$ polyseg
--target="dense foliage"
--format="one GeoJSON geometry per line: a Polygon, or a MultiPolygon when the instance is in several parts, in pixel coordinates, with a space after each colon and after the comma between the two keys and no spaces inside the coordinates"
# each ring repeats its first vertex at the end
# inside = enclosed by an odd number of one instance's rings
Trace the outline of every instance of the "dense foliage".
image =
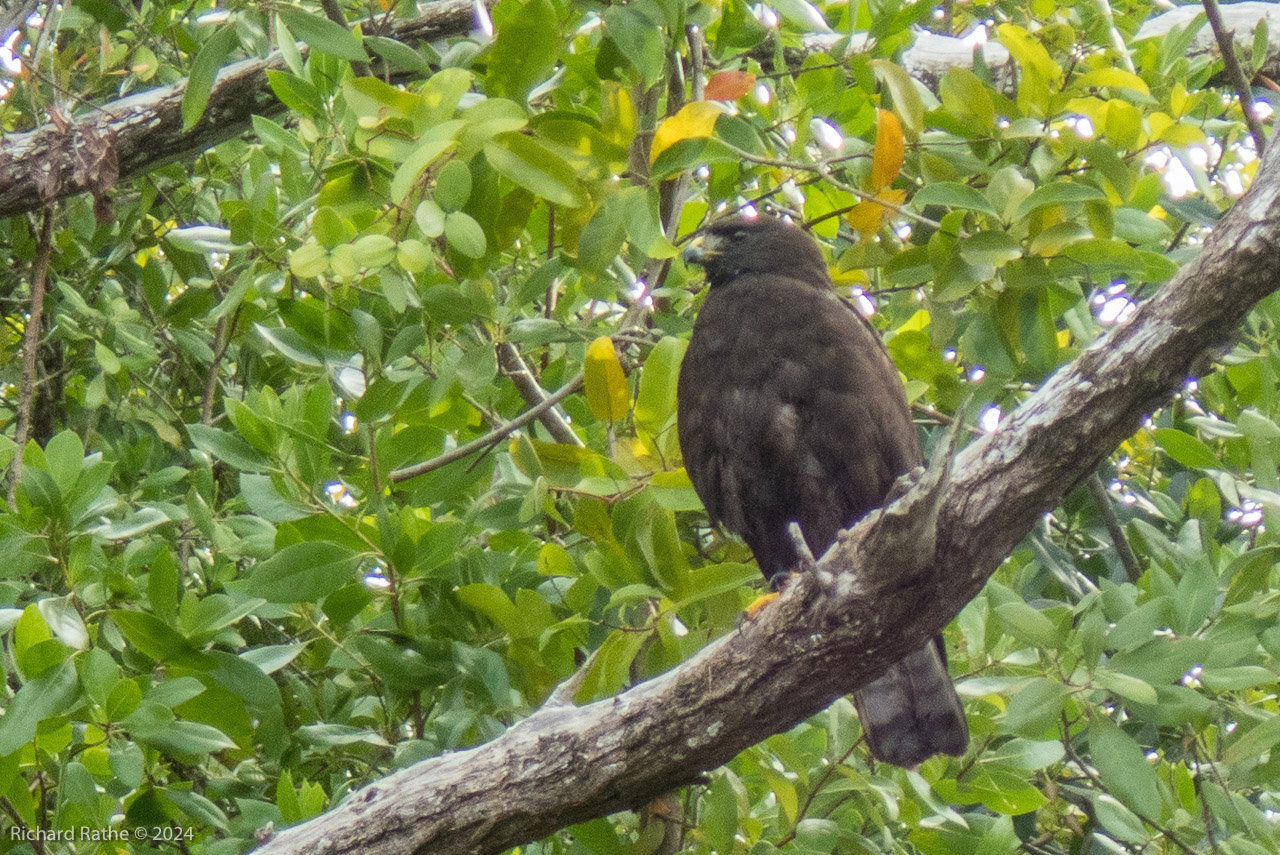
{"type": "MultiPolygon", "coordinates": [[[[1152,8],[1145,2],[824,3],[681,0],[499,0],[486,28],[429,44],[394,42],[376,24],[418,10],[346,4],[349,21],[376,12],[360,34],[309,6],[72,0],[31,17],[9,44],[24,60],[1,85],[0,127],[14,132],[188,75],[187,122],[196,122],[219,66],[278,47],[288,66],[269,80],[284,109],[217,147],[120,184],[104,217],[87,195],[51,207],[52,246],[28,445],[15,449],[23,347],[44,213],[0,221],[4,464],[24,463],[0,523],[0,623],[4,644],[0,734],[0,851],[247,851],[260,831],[309,819],[391,769],[493,738],[589,661],[578,699],[601,698],[672,666],[734,626],[759,577],[744,546],[710,530],[681,466],[674,428],[675,381],[702,281],[677,258],[680,241],[718,210],[784,208],[823,239],[837,283],[873,315],[903,376],[928,447],[963,401],[973,430],[983,430],[1172,274],[1249,180],[1257,161],[1237,100],[1214,78],[1222,63],[1185,50],[1204,18],[1164,39],[1131,41],[1152,8]],[[1017,86],[979,60],[923,86],[899,64],[920,28],[961,35],[982,22],[1013,57],[1017,86]],[[16,838],[9,829],[146,829],[133,842],[16,838]],[[559,416],[508,432],[496,429],[578,376],[559,416]],[[401,471],[484,436],[484,450],[419,474],[401,471]],[[862,38],[801,48],[802,32],[853,32],[862,38]]],[[[1257,308],[1239,342],[1033,532],[946,632],[973,733],[970,754],[908,771],[870,764],[848,701],[747,751],[662,807],[592,821],[522,851],[607,854],[658,851],[675,815],[677,851],[730,853],[1275,852],[1280,845],[1280,712],[1275,694],[1280,643],[1280,403],[1276,381],[1280,300],[1257,308]]]]}

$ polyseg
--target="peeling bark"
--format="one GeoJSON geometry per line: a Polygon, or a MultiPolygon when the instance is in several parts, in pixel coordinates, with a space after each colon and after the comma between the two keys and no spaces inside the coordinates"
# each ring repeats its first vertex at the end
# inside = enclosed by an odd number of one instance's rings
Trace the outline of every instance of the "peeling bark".
{"type": "MultiPolygon", "coordinates": [[[[181,110],[186,81],[142,92],[92,109],[62,128],[55,121],[30,132],[5,134],[0,145],[0,219],[39,209],[45,202],[65,198],[96,189],[94,182],[86,180],[76,152],[92,140],[111,140],[121,181],[170,162],[192,156],[247,130],[253,115],[272,115],[284,109],[268,85],[267,70],[287,70],[279,50],[263,58],[246,59],[221,69],[214,84],[202,119],[193,127],[184,131],[181,110]]],[[[475,26],[473,0],[440,0],[425,8],[423,16],[394,26],[390,36],[407,43],[465,34],[475,26]]]]}
{"type": "Polygon", "coordinates": [[[1271,146],[1249,191],[1221,221],[1196,258],[1138,309],[1130,323],[1115,329],[1054,375],[991,434],[975,440],[946,466],[939,462],[902,499],[842,535],[836,546],[757,618],[714,643],[680,666],[617,696],[579,708],[551,702],[489,744],[417,763],[355,793],[328,814],[282,833],[259,850],[260,855],[295,853],[496,853],[581,821],[641,805],[723,763],[740,751],[795,724],[876,676],[880,665],[917,648],[953,618],[1033,525],[1156,409],[1228,344],[1251,307],[1280,283],[1280,148],[1271,146]],[[936,529],[929,538],[910,522],[937,512],[936,529]],[[871,586],[853,584],[855,568],[875,568],[871,586]]]}

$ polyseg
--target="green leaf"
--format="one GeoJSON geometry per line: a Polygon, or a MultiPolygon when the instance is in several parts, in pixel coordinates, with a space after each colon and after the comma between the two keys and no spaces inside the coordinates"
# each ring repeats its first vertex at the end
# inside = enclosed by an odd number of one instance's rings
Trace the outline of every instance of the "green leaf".
{"type": "Polygon", "coordinates": [[[1145,212],[1125,207],[1113,209],[1114,221],[1114,237],[1134,243],[1161,246],[1167,244],[1173,234],[1172,230],[1164,221],[1154,218],[1145,212]]]}
{"type": "MultiPolygon", "coordinates": [[[[255,329],[260,336],[279,353],[293,362],[303,366],[320,367],[324,365],[324,359],[308,341],[304,339],[294,330],[270,327],[260,324],[254,324],[255,329]]],[[[251,466],[238,466],[237,468],[261,469],[266,467],[256,462],[251,466]]],[[[227,445],[223,450],[232,454],[237,448],[227,445]]],[[[209,453],[217,455],[217,451],[206,448],[209,453]]],[[[232,458],[223,458],[231,462],[232,458]]],[[[252,458],[259,461],[261,458],[252,458]]],[[[188,425],[189,431],[192,426],[188,425]]]]}
{"type": "Polygon", "coordinates": [[[1022,249],[1019,241],[1008,233],[1001,231],[983,231],[960,239],[960,255],[968,264],[999,267],[1022,256],[1022,249]]]}
{"type": "Polygon", "coordinates": [[[635,6],[611,4],[604,9],[602,16],[607,37],[639,74],[643,83],[648,84],[661,77],[665,60],[665,46],[662,31],[635,6]]]}
{"type": "Polygon", "coordinates": [[[207,658],[184,636],[150,613],[117,609],[109,612],[112,622],[132,645],[145,655],[159,662],[174,662],[199,667],[207,663],[207,658]]]}
{"type": "Polygon", "coordinates": [[[881,59],[868,61],[868,65],[872,68],[892,97],[892,105],[903,127],[906,137],[913,140],[919,136],[923,129],[924,117],[924,107],[915,82],[900,65],[881,59]]]}
{"type": "Polygon", "coordinates": [[[79,438],[73,431],[63,430],[48,440],[45,450],[46,465],[50,474],[62,495],[68,495],[79,477],[85,462],[85,449],[79,438]]]}
{"type": "Polygon", "coordinates": [[[1093,797],[1094,812],[1099,822],[1105,830],[1120,840],[1137,844],[1145,843],[1149,836],[1141,820],[1120,801],[1106,793],[1096,793],[1093,797]]]}
{"type": "Polygon", "coordinates": [[[513,637],[517,635],[516,628],[518,624],[515,606],[503,590],[493,585],[476,583],[462,586],[457,589],[456,594],[463,603],[481,612],[506,632],[513,637]]]}
{"type": "Polygon", "coordinates": [[[396,200],[406,200],[424,170],[439,157],[456,146],[453,136],[462,126],[461,121],[455,120],[436,125],[418,140],[418,145],[396,171],[391,183],[390,192],[392,198],[396,200]]]}
{"type": "Polygon", "coordinates": [[[581,231],[578,241],[578,268],[584,272],[595,275],[601,274],[620,252],[626,239],[626,222],[627,212],[620,195],[615,193],[605,198],[591,219],[581,231]]]}
{"type": "Polygon", "coordinates": [[[484,145],[485,156],[497,172],[534,194],[551,202],[571,208],[581,207],[587,199],[572,168],[562,159],[533,138],[517,133],[504,133],[496,136],[484,145]]]}
{"type": "Polygon", "coordinates": [[[73,662],[68,658],[58,666],[50,669],[24,684],[8,702],[4,715],[0,720],[0,757],[11,754],[31,742],[41,721],[70,712],[79,693],[79,682],[73,662]]]}
{"type": "Polygon", "coordinates": [[[291,271],[300,278],[315,278],[327,272],[329,268],[329,252],[317,242],[309,242],[289,253],[289,266],[291,271]]]}
{"type": "Polygon", "coordinates": [[[494,8],[496,36],[489,50],[489,61],[486,81],[488,94],[523,101],[531,89],[551,72],[561,51],[561,36],[557,12],[550,0],[508,0],[494,8]],[[518,7],[513,13],[506,12],[513,3],[518,7]]]}
{"type": "Polygon", "coordinates": [[[1038,187],[1021,202],[1014,217],[1015,221],[1024,219],[1037,210],[1044,207],[1105,200],[1106,196],[1102,191],[1089,185],[1059,181],[1038,187]]]}
{"type": "Polygon", "coordinates": [[[37,606],[41,616],[55,637],[69,648],[76,650],[87,650],[90,646],[89,632],[72,600],[67,597],[46,597],[38,601],[37,606]]]}
{"type": "Polygon", "coordinates": [[[997,38],[1009,51],[1014,60],[1027,71],[1032,71],[1039,77],[1050,83],[1062,77],[1062,69],[1050,56],[1044,45],[1032,34],[1023,28],[1013,24],[1000,24],[997,28],[997,38]]]}
{"type": "Polygon", "coordinates": [[[317,602],[352,581],[356,563],[356,553],[348,547],[330,541],[296,543],[287,546],[255,568],[249,578],[246,591],[249,595],[277,603],[317,602]]]}
{"type": "Polygon", "coordinates": [[[483,258],[487,250],[487,241],[482,227],[470,215],[460,211],[453,211],[446,215],[444,226],[445,237],[449,245],[464,256],[476,259],[483,258]]]}
{"type": "Polygon", "coordinates": [[[415,221],[425,236],[429,238],[435,238],[444,234],[446,214],[439,204],[431,200],[423,200],[415,211],[415,221]]]}
{"type": "Polygon", "coordinates": [[[939,82],[939,95],[946,110],[954,115],[971,117],[972,121],[965,126],[980,132],[989,134],[995,127],[995,111],[990,92],[970,69],[958,67],[950,67],[944,72],[939,82]]]}
{"type": "Polygon", "coordinates": [[[315,15],[296,7],[288,6],[278,6],[275,10],[294,35],[313,49],[325,52],[332,56],[351,61],[367,61],[368,56],[360,42],[348,29],[326,18],[315,15]]]}
{"type": "Polygon", "coordinates": [[[997,750],[984,753],[983,760],[1008,765],[1025,772],[1030,772],[1045,768],[1061,760],[1065,753],[1062,743],[1057,740],[1047,740],[1039,741],[1014,738],[1000,746],[997,750]]]}
{"type": "Polygon", "coordinates": [[[938,182],[925,185],[913,197],[911,201],[913,209],[922,210],[925,206],[934,205],[972,210],[995,216],[1000,214],[979,191],[967,185],[955,182],[938,182]]]}
{"type": "Polygon", "coordinates": [[[205,41],[194,59],[183,95],[181,111],[184,131],[190,130],[203,116],[215,79],[231,50],[238,42],[235,24],[225,24],[205,41]]]}
{"type": "Polygon", "coordinates": [[[1229,765],[1257,759],[1269,751],[1280,741],[1280,715],[1274,715],[1244,731],[1227,747],[1223,758],[1229,765]]]}
{"type": "Polygon", "coordinates": [[[1205,667],[1201,675],[1201,679],[1205,687],[1217,691],[1233,691],[1271,684],[1277,682],[1277,673],[1263,666],[1245,665],[1229,667],[1205,667]]]}
{"type": "Polygon", "coordinates": [[[1145,96],[1150,94],[1149,88],[1144,80],[1132,72],[1113,67],[1095,69],[1079,76],[1073,80],[1073,84],[1081,88],[1108,87],[1127,89],[1145,96]]]}
{"type": "Polygon", "coordinates": [[[185,425],[194,447],[242,471],[260,471],[271,468],[269,461],[249,445],[242,437],[199,423],[185,425]]]}
{"type": "Polygon", "coordinates": [[[132,742],[123,741],[112,745],[109,750],[109,767],[112,774],[127,787],[136,788],[143,782],[145,771],[145,761],[144,754],[141,748],[132,742]]]}
{"type": "Polygon", "coordinates": [[[714,778],[704,799],[699,819],[700,830],[704,833],[716,852],[729,853],[734,851],[734,841],[739,823],[737,801],[727,773],[721,773],[714,778]]]}
{"type": "Polygon", "coordinates": [[[137,736],[139,740],[164,750],[167,754],[178,755],[205,754],[217,751],[237,748],[237,744],[219,729],[204,723],[178,720],[171,722],[166,729],[137,736]]]}
{"type": "MultiPolygon", "coordinates": [[[[225,814],[207,798],[195,792],[174,788],[166,791],[165,797],[187,816],[207,825],[224,835],[230,835],[230,824],[225,814]]],[[[247,807],[251,804],[247,799],[240,804],[247,807]]]]}
{"type": "Polygon", "coordinates": [[[1092,722],[1089,727],[1090,758],[1107,790],[1124,804],[1143,816],[1158,820],[1162,814],[1162,805],[1156,773],[1142,748],[1126,733],[1108,720],[1100,719],[1092,722]]]}
{"type": "Polygon", "coordinates": [[[388,37],[367,35],[363,37],[363,45],[372,50],[381,58],[393,66],[425,76],[429,76],[433,70],[432,66],[420,52],[407,44],[388,37]]]}
{"type": "Polygon", "coordinates": [[[436,182],[433,194],[435,201],[440,208],[449,212],[461,210],[466,204],[471,195],[473,184],[470,169],[464,161],[456,159],[444,164],[436,175],[436,182]]]}
{"type": "Polygon", "coordinates": [[[676,391],[680,368],[687,345],[687,341],[671,336],[664,336],[653,349],[645,360],[640,376],[634,414],[637,425],[652,435],[656,434],[674,418],[676,410],[676,391]]]}
{"type": "Polygon", "coordinates": [[[1157,692],[1150,684],[1136,677],[1103,668],[1097,668],[1093,676],[1093,682],[1119,696],[1140,704],[1156,704],[1158,700],[1157,692]]]}
{"type": "Polygon", "coordinates": [[[1009,731],[1033,739],[1041,737],[1048,731],[1056,729],[1063,702],[1069,690],[1059,682],[1045,678],[1033,678],[1011,697],[1006,715],[1006,727],[1009,731]]]}
{"type": "Polygon", "coordinates": [[[1043,649],[1055,649],[1059,642],[1059,634],[1053,622],[1039,611],[1023,602],[1010,602],[997,606],[996,611],[1008,633],[1023,643],[1043,649]]]}
{"type": "Polygon", "coordinates": [[[394,240],[386,235],[375,234],[361,236],[351,245],[357,262],[362,268],[373,269],[387,266],[395,260],[396,254],[396,244],[394,240]]]}
{"type": "Polygon", "coordinates": [[[1048,803],[1048,799],[1037,789],[1017,774],[992,764],[984,764],[978,767],[961,782],[945,778],[935,782],[934,789],[946,800],[955,803],[980,803],[997,814],[1014,815],[1025,814],[1036,810],[1048,803]]]}
{"type": "Polygon", "coordinates": [[[1188,468],[1209,469],[1225,468],[1222,463],[1208,446],[1197,438],[1173,428],[1160,428],[1154,432],[1156,441],[1171,459],[1188,468]]]}
{"type": "Polygon", "coordinates": [[[104,706],[104,710],[109,721],[119,721],[131,714],[137,709],[142,699],[142,692],[133,680],[122,679],[113,687],[104,706]]]}

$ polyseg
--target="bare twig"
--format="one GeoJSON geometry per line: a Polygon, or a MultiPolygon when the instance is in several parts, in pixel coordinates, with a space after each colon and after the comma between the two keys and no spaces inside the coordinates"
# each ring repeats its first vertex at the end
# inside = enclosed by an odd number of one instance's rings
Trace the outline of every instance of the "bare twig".
{"type": "Polygon", "coordinates": [[[1086,482],[1088,489],[1103,520],[1129,581],[1136,583],[1140,578],[1143,572],[1136,556],[1115,513],[1108,493],[1099,476],[1095,472],[1086,482]]]}
{"type": "Polygon", "coordinates": [[[1116,25],[1113,11],[1109,0],[1096,0],[1099,12],[1107,23],[1109,39],[1113,50],[1116,54],[1119,61],[1128,72],[1134,73],[1135,69],[1129,51],[1122,35],[1116,25]]]}
{"type": "Polygon", "coordinates": [[[1256,150],[1260,156],[1263,152],[1266,140],[1262,125],[1253,108],[1253,99],[1250,94],[1249,82],[1245,77],[1234,51],[1234,33],[1226,29],[1216,0],[1201,0],[1211,28],[1218,43],[1226,72],[1237,93],[1246,123],[1254,140],[1256,150]]]}
{"type": "Polygon", "coordinates": [[[214,342],[214,356],[207,370],[200,408],[201,416],[201,422],[206,425],[213,425],[213,405],[217,387],[218,375],[222,359],[225,354],[231,338],[231,331],[234,327],[238,310],[229,323],[226,314],[219,318],[215,327],[214,342]]]}
{"type": "Polygon", "coordinates": [[[482,436],[433,459],[392,471],[387,478],[393,483],[397,483],[435,470],[461,459],[491,447],[515,431],[532,421],[581,388],[584,377],[580,373],[556,392],[547,397],[539,404],[517,417],[482,436]]]}
{"type": "Polygon", "coordinates": [[[32,271],[28,315],[25,321],[19,401],[14,439],[16,450],[11,464],[7,498],[11,508],[15,507],[16,490],[23,470],[23,450],[31,434],[31,423],[36,395],[36,363],[42,327],[48,272],[52,251],[52,239],[55,208],[50,203],[44,209],[35,263],[32,271]]]}
{"type": "MultiPolygon", "coordinates": [[[[546,404],[547,394],[515,346],[508,342],[501,342],[496,347],[498,360],[504,374],[513,382],[523,399],[530,407],[537,409],[546,404]]],[[[551,405],[539,410],[538,418],[557,443],[580,446],[585,444],[574,432],[565,419],[551,405]]]]}

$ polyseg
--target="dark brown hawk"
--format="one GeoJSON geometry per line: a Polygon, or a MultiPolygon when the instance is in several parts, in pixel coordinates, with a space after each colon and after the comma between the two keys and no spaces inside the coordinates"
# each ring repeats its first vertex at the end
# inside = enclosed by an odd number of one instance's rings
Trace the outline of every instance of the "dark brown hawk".
{"type": "MultiPolygon", "coordinates": [[[[843,529],[880,505],[898,476],[922,462],[918,441],[898,374],[877,334],[861,314],[836,294],[818,245],[805,233],[777,218],[731,219],[714,224],[687,257],[705,268],[710,290],[697,319],[678,382],[678,431],[684,462],[696,490],[712,518],[747,541],[766,579],[789,573],[799,563],[787,526],[796,520],[814,554],[821,557],[843,529]]],[[[967,722],[946,668],[940,637],[888,668],[884,675],[855,693],[854,699],[870,750],[877,760],[913,768],[936,752],[962,756],[968,744],[967,722]]]]}

